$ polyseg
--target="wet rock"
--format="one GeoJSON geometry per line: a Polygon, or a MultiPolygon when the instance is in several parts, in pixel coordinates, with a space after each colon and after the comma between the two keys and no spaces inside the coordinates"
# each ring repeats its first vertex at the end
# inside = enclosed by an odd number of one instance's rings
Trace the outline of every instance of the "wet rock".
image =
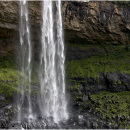
{"type": "Polygon", "coordinates": [[[9,125],[8,127],[8,121],[5,119],[0,118],[0,128],[3,129],[8,129],[9,125]]]}
{"type": "Polygon", "coordinates": [[[84,103],[85,102],[88,100],[88,96],[86,95],[84,95],[82,99],[84,103]]]}
{"type": "Polygon", "coordinates": [[[99,128],[98,127],[98,126],[97,122],[93,122],[92,124],[92,128],[95,129],[99,128]]]}
{"type": "Polygon", "coordinates": [[[108,73],[106,79],[107,77],[107,81],[109,82],[108,88],[109,87],[110,90],[114,92],[114,91],[117,92],[125,91],[129,91],[130,81],[130,75],[126,74],[120,74],[119,72],[115,72],[113,73],[108,73]]]}

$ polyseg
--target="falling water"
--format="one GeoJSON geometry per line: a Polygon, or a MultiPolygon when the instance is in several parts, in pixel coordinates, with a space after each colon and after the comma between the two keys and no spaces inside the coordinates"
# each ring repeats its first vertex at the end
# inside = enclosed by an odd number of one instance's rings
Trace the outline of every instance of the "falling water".
{"type": "Polygon", "coordinates": [[[20,3],[20,47],[21,45],[20,50],[20,55],[19,59],[20,65],[20,71],[23,73],[24,77],[23,81],[22,82],[19,86],[19,88],[20,88],[22,92],[22,96],[18,96],[17,103],[18,111],[19,109],[18,115],[18,119],[20,122],[21,118],[21,112],[23,105],[23,104],[25,100],[25,94],[27,97],[27,101],[26,101],[28,104],[28,112],[26,114],[28,115],[28,119],[32,118],[32,112],[31,99],[30,95],[31,91],[31,70],[32,48],[30,37],[30,30],[29,23],[28,8],[28,4],[26,0],[21,0],[20,3]],[[28,88],[28,92],[25,93],[25,89],[26,91],[28,88]]]}
{"type": "MultiPolygon", "coordinates": [[[[42,30],[41,45],[40,59],[39,68],[39,72],[40,90],[41,90],[39,95],[38,93],[38,99],[39,100],[35,99],[36,103],[38,102],[40,110],[40,113],[38,110],[37,115],[38,117],[38,114],[42,115],[46,117],[51,117],[53,118],[55,123],[57,123],[60,121],[68,119],[67,106],[65,91],[65,78],[64,61],[65,63],[64,48],[63,33],[62,26],[61,5],[61,1],[59,0],[55,2],[52,2],[52,0],[46,0],[42,2],[42,14],[43,22],[41,32],[42,30]],[[55,11],[53,13],[53,11],[54,6],[55,7],[55,11]]],[[[21,0],[20,3],[21,10],[20,11],[20,47],[20,70],[23,74],[25,77],[22,82],[19,86],[22,92],[22,96],[18,95],[17,98],[18,116],[18,120],[20,120],[20,122],[24,114],[30,123],[32,120],[35,122],[33,110],[37,107],[31,104],[35,104],[30,100],[32,100],[31,95],[32,90],[31,89],[31,83],[32,63],[32,59],[33,59],[32,55],[33,49],[31,40],[30,35],[29,16],[28,11],[28,2],[25,0],[21,0]],[[27,110],[23,112],[22,111],[23,108],[27,108],[27,110]],[[27,107],[23,106],[26,101],[27,107]],[[27,96],[27,101],[26,99],[27,96]]]]}
{"type": "Polygon", "coordinates": [[[59,0],[55,3],[56,5],[56,14],[53,15],[53,5],[54,3],[50,0],[48,0],[43,2],[43,12],[42,16],[43,20],[42,31],[42,49],[40,57],[41,60],[40,61],[39,74],[41,90],[40,102],[39,104],[42,114],[47,116],[48,117],[53,117],[53,118],[55,122],[60,122],[58,121],[66,119],[68,118],[67,107],[67,103],[65,97],[65,79],[64,74],[65,76],[64,64],[65,60],[64,51],[63,34],[62,27],[61,6],[61,1],[59,0]],[[54,29],[54,15],[56,15],[56,29],[54,29]]]}

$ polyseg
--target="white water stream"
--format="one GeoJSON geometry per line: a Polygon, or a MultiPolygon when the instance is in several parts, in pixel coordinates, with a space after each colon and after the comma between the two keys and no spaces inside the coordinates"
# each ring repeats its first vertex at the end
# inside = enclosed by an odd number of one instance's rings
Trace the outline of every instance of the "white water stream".
{"type": "Polygon", "coordinates": [[[25,89],[29,89],[28,90],[28,93],[26,93],[28,106],[28,110],[26,111],[28,111],[27,116],[28,114],[28,119],[32,118],[33,115],[32,114],[31,95],[30,97],[31,89],[31,79],[32,63],[32,48],[30,36],[30,28],[29,21],[28,6],[28,2],[25,0],[21,0],[20,3],[20,30],[19,28],[20,36],[20,57],[19,55],[20,61],[19,59],[20,63],[20,67],[19,67],[21,72],[23,73],[24,77],[24,78],[20,85],[19,86],[22,91],[22,96],[18,97],[17,102],[17,106],[19,111],[18,115],[18,119],[19,121],[21,120],[22,112],[21,112],[25,98],[25,89]],[[28,88],[27,87],[28,85],[28,88]]]}
{"type": "MultiPolygon", "coordinates": [[[[65,89],[65,73],[64,64],[65,60],[64,51],[63,28],[62,26],[61,5],[61,1],[59,0],[55,2],[50,1],[52,0],[47,0],[42,2],[42,16],[43,22],[41,30],[42,31],[41,42],[41,50],[40,54],[39,73],[40,89],[40,93],[38,97],[38,102],[40,110],[41,115],[48,117],[53,117],[54,121],[54,122],[58,123],[60,121],[68,119],[67,106],[66,96],[65,89]],[[54,6],[55,4],[56,11],[53,11],[54,6]]],[[[20,59],[21,63],[20,68],[21,72],[25,75],[25,78],[23,82],[19,85],[22,90],[22,96],[18,97],[17,101],[18,111],[19,109],[18,119],[20,120],[22,116],[22,110],[23,104],[25,101],[25,89],[28,89],[28,93],[26,93],[28,106],[28,111],[26,114],[28,118],[28,122],[30,119],[34,119],[33,108],[34,110],[31,100],[31,83],[32,61],[32,53],[33,55],[32,46],[30,32],[29,18],[28,9],[28,2],[25,0],[21,0],[23,1],[20,1],[21,12],[20,17],[20,46],[21,44],[20,53],[20,59]]]]}
{"type": "Polygon", "coordinates": [[[40,82],[41,86],[41,99],[40,104],[41,112],[49,117],[51,116],[53,117],[55,122],[57,122],[61,120],[66,119],[68,118],[67,109],[67,103],[65,97],[65,78],[64,61],[65,63],[64,49],[63,34],[62,25],[61,8],[61,4],[60,0],[56,2],[56,11],[57,9],[55,16],[56,14],[56,26],[54,30],[54,23],[53,6],[53,2],[48,0],[43,2],[43,12],[42,16],[43,20],[42,31],[42,50],[40,60],[41,58],[39,73],[40,82]]]}

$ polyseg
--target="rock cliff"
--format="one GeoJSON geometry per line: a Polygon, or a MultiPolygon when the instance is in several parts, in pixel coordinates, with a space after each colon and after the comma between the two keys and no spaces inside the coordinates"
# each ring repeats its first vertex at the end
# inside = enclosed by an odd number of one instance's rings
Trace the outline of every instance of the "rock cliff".
{"type": "Polygon", "coordinates": [[[118,44],[130,44],[130,8],[127,6],[120,6],[111,2],[78,2],[80,3],[74,2],[65,2],[63,5],[62,9],[63,15],[64,29],[65,29],[67,33],[66,36],[69,41],[76,42],[80,42],[87,43],[85,42],[92,43],[99,43],[118,44]]]}
{"type": "MultiPolygon", "coordinates": [[[[66,124],[62,124],[63,128],[79,129],[88,128],[117,128],[125,128],[129,129],[130,127],[130,78],[130,7],[130,2],[66,2],[62,2],[62,13],[64,30],[66,51],[66,81],[67,97],[69,101],[68,108],[73,115],[66,124]]],[[[21,128],[21,124],[13,123],[11,121],[16,112],[15,108],[12,103],[13,95],[22,92],[17,89],[17,80],[22,77],[16,69],[16,65],[12,59],[12,53],[19,51],[19,37],[20,7],[19,2],[13,1],[7,2],[1,1],[0,4],[0,71],[0,109],[1,107],[0,116],[0,128],[21,128]]],[[[29,4],[29,14],[31,26],[31,33],[32,43],[35,47],[34,51],[35,59],[38,59],[39,46],[41,35],[42,13],[41,2],[30,1],[29,4]]],[[[35,94],[39,92],[38,88],[39,84],[34,71],[34,76],[32,76],[32,85],[33,87],[32,96],[34,100],[35,94]]],[[[23,125],[25,128],[31,128],[31,126],[26,127],[28,122],[23,121],[23,125]]],[[[39,122],[35,125],[39,124],[42,118],[39,116],[39,122]]],[[[37,68],[35,62],[33,68],[37,68]]]]}
{"type": "MultiPolygon", "coordinates": [[[[123,6],[119,6],[117,3],[109,2],[62,2],[62,12],[63,22],[65,37],[66,42],[85,43],[94,43],[115,44],[130,44],[130,12],[129,3],[124,4],[123,6]]],[[[7,2],[1,1],[0,4],[0,50],[3,51],[7,51],[13,49],[15,49],[14,44],[17,45],[19,41],[19,35],[18,31],[19,27],[19,21],[20,21],[19,17],[20,9],[19,2],[13,1],[7,2]]],[[[32,1],[34,2],[29,2],[29,10],[32,34],[33,42],[34,42],[38,43],[41,34],[40,27],[42,22],[41,3],[37,1],[38,2],[32,1]]]]}

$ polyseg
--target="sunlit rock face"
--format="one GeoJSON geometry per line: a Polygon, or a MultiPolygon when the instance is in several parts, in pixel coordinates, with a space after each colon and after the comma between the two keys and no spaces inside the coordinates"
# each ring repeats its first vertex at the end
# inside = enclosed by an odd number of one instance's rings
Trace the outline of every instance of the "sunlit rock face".
{"type": "MultiPolygon", "coordinates": [[[[114,44],[130,44],[130,11],[129,4],[127,3],[122,5],[116,4],[112,2],[62,2],[62,11],[63,23],[65,39],[66,42],[85,43],[93,43],[114,44]]],[[[0,50],[8,51],[13,50],[18,50],[18,46],[19,38],[18,34],[19,18],[20,9],[19,2],[13,1],[7,2],[1,1],[0,4],[0,50]]],[[[31,25],[32,39],[37,49],[35,51],[37,55],[38,49],[38,45],[41,33],[40,31],[42,20],[41,2],[37,2],[33,1],[29,3],[29,16],[31,25]]]]}

